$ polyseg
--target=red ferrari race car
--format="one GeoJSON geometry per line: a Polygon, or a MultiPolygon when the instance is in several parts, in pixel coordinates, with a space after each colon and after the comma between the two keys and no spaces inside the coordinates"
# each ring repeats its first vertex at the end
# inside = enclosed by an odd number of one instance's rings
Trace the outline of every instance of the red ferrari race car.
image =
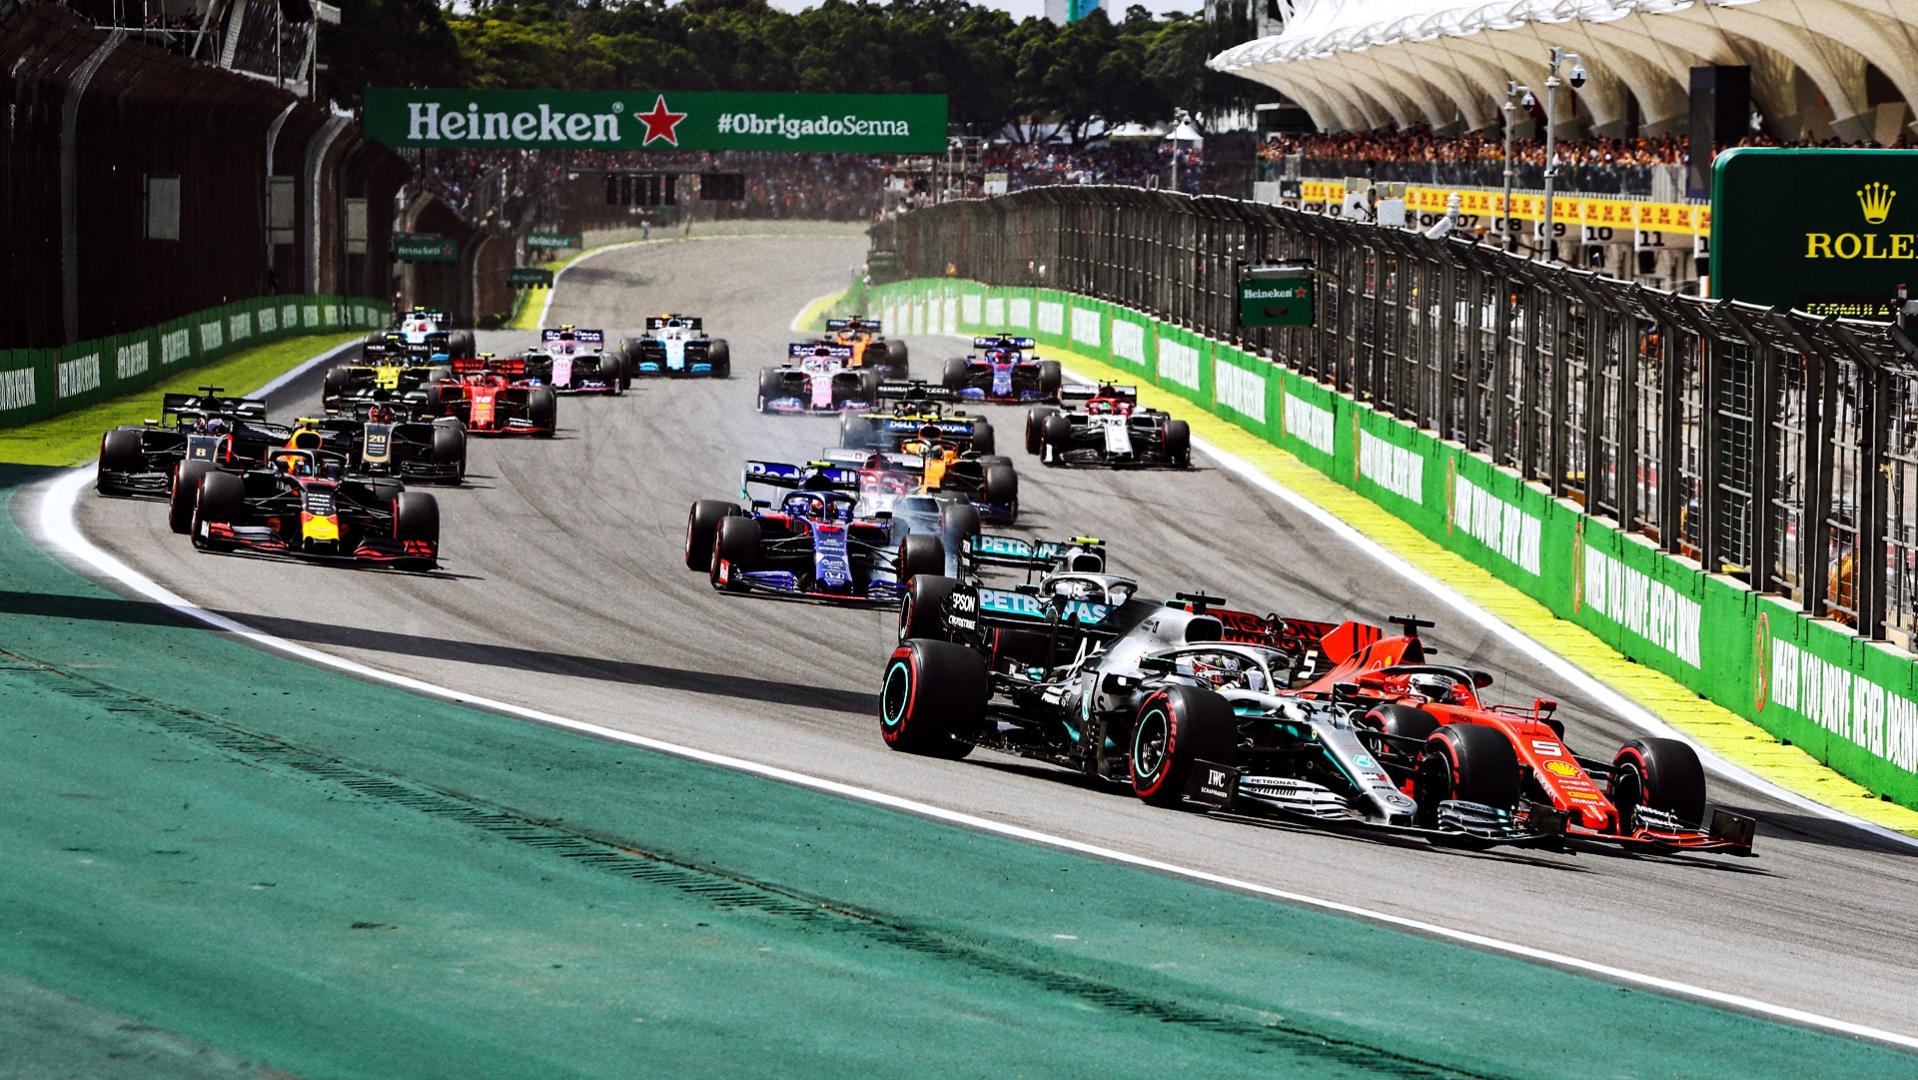
{"type": "Polygon", "coordinates": [[[544,438],[551,437],[556,429],[557,399],[551,386],[533,385],[525,381],[526,369],[523,359],[483,356],[475,360],[453,360],[454,375],[435,384],[433,400],[436,415],[457,417],[463,422],[469,435],[528,435],[544,438]]]}
{"type": "Polygon", "coordinates": [[[1536,699],[1526,705],[1488,704],[1479,695],[1494,679],[1478,668],[1432,663],[1418,630],[1434,624],[1413,618],[1396,619],[1403,631],[1395,636],[1365,624],[1323,624],[1211,608],[1206,612],[1221,620],[1225,638],[1293,652],[1302,658],[1302,675],[1284,695],[1337,706],[1357,714],[1387,772],[1408,776],[1404,788],[1422,810],[1455,799],[1496,807],[1549,807],[1563,818],[1563,836],[1645,850],[1722,852],[1751,856],[1755,825],[1753,818],[1715,807],[1707,824],[1704,770],[1692,746],[1673,738],[1643,737],[1626,742],[1608,761],[1576,755],[1567,745],[1554,700],[1536,699]]]}

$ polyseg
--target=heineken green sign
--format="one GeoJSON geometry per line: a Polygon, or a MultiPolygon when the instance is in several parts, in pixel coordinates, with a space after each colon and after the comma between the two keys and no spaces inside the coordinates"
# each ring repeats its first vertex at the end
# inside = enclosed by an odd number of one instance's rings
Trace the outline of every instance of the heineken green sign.
{"type": "Polygon", "coordinates": [[[1710,285],[1712,296],[1850,318],[1889,319],[1898,284],[1918,282],[1918,150],[1739,148],[1717,155],[1713,167],[1710,285]]]}
{"type": "Polygon", "coordinates": [[[582,247],[580,234],[529,233],[526,238],[526,247],[534,249],[573,249],[582,247]]]}
{"type": "Polygon", "coordinates": [[[393,238],[394,246],[394,258],[400,261],[423,262],[448,262],[457,260],[457,240],[436,234],[424,233],[396,233],[393,238]]]}
{"type": "Polygon", "coordinates": [[[1246,327],[1292,326],[1312,326],[1315,319],[1315,303],[1311,268],[1302,266],[1265,266],[1243,268],[1238,279],[1238,301],[1239,325],[1246,327]]]}
{"type": "Polygon", "coordinates": [[[520,287],[551,287],[554,275],[552,271],[533,267],[518,267],[508,270],[508,284],[520,287]]]}
{"type": "Polygon", "coordinates": [[[391,147],[460,147],[703,150],[781,150],[797,152],[937,153],[946,147],[947,101],[945,95],[860,95],[631,91],[367,89],[362,123],[369,138],[391,147]]]}

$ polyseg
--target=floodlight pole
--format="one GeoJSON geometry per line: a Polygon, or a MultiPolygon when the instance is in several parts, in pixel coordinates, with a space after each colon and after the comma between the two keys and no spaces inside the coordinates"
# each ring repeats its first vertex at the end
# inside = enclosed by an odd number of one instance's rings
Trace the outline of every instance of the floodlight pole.
{"type": "Polygon", "coordinates": [[[1510,251],[1516,249],[1516,239],[1513,228],[1511,209],[1515,170],[1513,155],[1514,133],[1514,114],[1517,101],[1522,97],[1530,98],[1531,92],[1527,87],[1508,80],[1506,97],[1501,106],[1504,122],[1504,153],[1502,219],[1501,229],[1504,249],[1510,251]]]}
{"type": "Polygon", "coordinates": [[[1569,53],[1558,47],[1552,47],[1549,54],[1548,75],[1546,82],[1546,165],[1544,176],[1543,240],[1546,244],[1547,262],[1557,262],[1557,255],[1554,228],[1553,200],[1558,168],[1555,145],[1556,118],[1555,95],[1561,81],[1558,75],[1559,67],[1567,60],[1572,60],[1574,81],[1583,81],[1582,60],[1576,53],[1569,53]]]}

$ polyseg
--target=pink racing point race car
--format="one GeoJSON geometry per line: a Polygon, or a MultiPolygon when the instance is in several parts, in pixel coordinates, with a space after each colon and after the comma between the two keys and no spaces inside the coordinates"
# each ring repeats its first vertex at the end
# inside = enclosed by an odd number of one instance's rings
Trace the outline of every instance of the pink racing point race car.
{"type": "Polygon", "coordinates": [[[851,345],[820,343],[791,343],[788,348],[788,361],[782,365],[762,369],[757,406],[761,413],[782,414],[834,414],[850,408],[870,408],[875,404],[879,383],[878,373],[875,369],[850,367],[854,351],[851,345]]]}

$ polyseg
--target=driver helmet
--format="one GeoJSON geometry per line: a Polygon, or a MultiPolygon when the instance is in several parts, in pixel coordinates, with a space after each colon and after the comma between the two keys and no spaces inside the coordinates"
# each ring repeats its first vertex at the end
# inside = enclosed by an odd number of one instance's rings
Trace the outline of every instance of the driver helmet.
{"type": "Polygon", "coordinates": [[[337,481],[343,479],[345,471],[343,465],[336,461],[325,461],[318,467],[318,475],[322,478],[337,481]]]}
{"type": "Polygon", "coordinates": [[[370,410],[369,419],[376,423],[391,423],[393,419],[393,411],[390,406],[382,405],[376,405],[370,410]]]}
{"type": "Polygon", "coordinates": [[[206,420],[203,430],[210,434],[224,434],[228,428],[227,422],[223,418],[215,417],[206,420]]]}
{"type": "Polygon", "coordinates": [[[937,425],[929,423],[921,426],[917,435],[919,441],[931,445],[939,441],[943,433],[937,425]]]}
{"type": "Polygon", "coordinates": [[[816,493],[796,492],[786,497],[785,508],[788,513],[815,518],[824,516],[824,499],[816,493]]]}
{"type": "Polygon", "coordinates": [[[1456,701],[1459,688],[1457,680],[1449,676],[1436,673],[1418,673],[1408,677],[1408,686],[1412,693],[1419,695],[1430,701],[1440,703],[1450,703],[1456,701]]]}
{"type": "Polygon", "coordinates": [[[1209,684],[1216,690],[1235,689],[1259,690],[1264,688],[1264,679],[1259,675],[1256,665],[1251,664],[1236,656],[1222,655],[1209,660],[1192,659],[1191,666],[1193,676],[1209,684]]]}
{"type": "Polygon", "coordinates": [[[284,473],[291,476],[308,477],[313,476],[313,464],[310,458],[303,454],[287,454],[279,456],[276,460],[284,473]]]}

